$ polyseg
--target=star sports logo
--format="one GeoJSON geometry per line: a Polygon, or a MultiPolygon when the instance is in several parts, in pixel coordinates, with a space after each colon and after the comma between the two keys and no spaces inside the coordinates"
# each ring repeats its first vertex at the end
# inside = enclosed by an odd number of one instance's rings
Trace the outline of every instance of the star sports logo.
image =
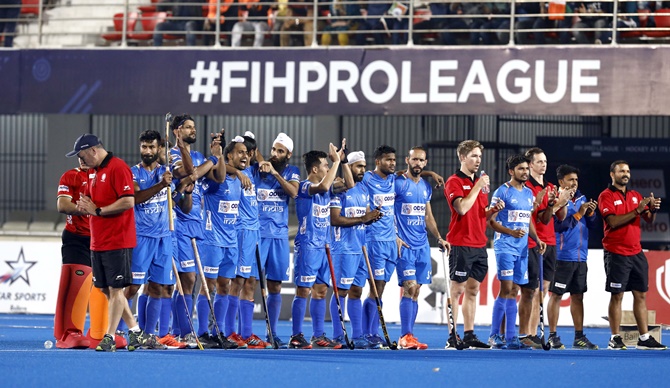
{"type": "Polygon", "coordinates": [[[16,280],[22,279],[30,287],[30,282],[28,272],[38,261],[26,261],[24,253],[21,247],[18,257],[15,261],[4,261],[9,266],[11,270],[0,277],[0,284],[10,282],[9,285],[13,284],[16,280]]]}

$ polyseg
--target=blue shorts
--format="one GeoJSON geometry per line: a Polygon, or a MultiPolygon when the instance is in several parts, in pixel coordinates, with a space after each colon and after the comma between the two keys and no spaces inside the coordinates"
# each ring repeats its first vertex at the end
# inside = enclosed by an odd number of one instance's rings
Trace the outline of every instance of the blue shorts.
{"type": "Polygon", "coordinates": [[[236,273],[237,276],[247,279],[251,276],[258,278],[258,270],[256,262],[256,247],[260,239],[260,234],[259,230],[238,229],[237,233],[239,256],[236,273]]]}
{"type": "Polygon", "coordinates": [[[496,253],[497,275],[499,280],[512,280],[515,284],[522,285],[527,284],[529,279],[528,274],[528,251],[524,249],[524,256],[517,255],[513,255],[509,253],[496,253]]]}
{"type": "Polygon", "coordinates": [[[163,285],[174,284],[174,280],[172,268],[172,240],[170,236],[155,238],[143,236],[137,236],[137,245],[132,251],[132,260],[131,264],[132,280],[132,284],[138,285],[147,283],[147,281],[163,285]]]}
{"type": "Polygon", "coordinates": [[[369,253],[369,257],[374,274],[374,279],[377,280],[389,281],[395,269],[398,258],[397,246],[395,241],[368,241],[366,245],[369,253]]]}
{"type": "Polygon", "coordinates": [[[430,251],[430,246],[426,243],[424,246],[417,249],[408,249],[403,247],[401,250],[401,256],[397,263],[398,279],[399,286],[402,286],[404,281],[410,281],[414,280],[418,284],[431,284],[432,270],[430,251]]]}
{"type": "Polygon", "coordinates": [[[334,268],[337,281],[337,288],[346,290],[350,289],[352,284],[361,288],[365,286],[368,276],[367,266],[362,252],[356,254],[331,254],[333,261],[334,268]]]}
{"type": "MultiPolygon", "coordinates": [[[[175,232],[177,247],[176,264],[179,272],[190,273],[196,272],[195,260],[195,256],[190,237],[180,232],[175,232]]],[[[197,240],[197,245],[200,251],[202,246],[201,241],[203,240],[197,240]]],[[[203,256],[202,252],[199,252],[201,259],[203,256]]]]}
{"type": "Polygon", "coordinates": [[[260,243],[260,247],[261,263],[266,267],[266,277],[268,280],[280,282],[289,280],[289,276],[290,270],[289,266],[290,250],[288,240],[281,238],[261,238],[260,243]]]}
{"type": "Polygon", "coordinates": [[[294,283],[299,287],[305,287],[310,288],[315,284],[323,284],[330,285],[330,271],[325,250],[325,248],[321,249],[298,248],[296,245],[294,257],[295,261],[294,270],[294,283]]]}
{"type": "Polygon", "coordinates": [[[232,279],[236,277],[236,268],[239,257],[238,248],[236,247],[221,247],[207,244],[203,244],[200,250],[200,255],[204,273],[206,278],[213,279],[220,277],[232,279]]]}

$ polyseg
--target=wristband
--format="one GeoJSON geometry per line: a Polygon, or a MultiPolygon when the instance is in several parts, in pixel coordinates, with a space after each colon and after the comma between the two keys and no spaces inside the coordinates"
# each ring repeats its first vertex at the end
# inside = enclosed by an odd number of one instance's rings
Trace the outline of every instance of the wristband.
{"type": "Polygon", "coordinates": [[[101,208],[99,207],[95,209],[95,213],[97,216],[101,216],[101,208]]]}
{"type": "Polygon", "coordinates": [[[555,204],[555,202],[548,202],[548,206],[551,207],[553,207],[555,204]]]}
{"type": "Polygon", "coordinates": [[[175,191],[172,195],[173,202],[174,201],[179,201],[184,198],[184,193],[181,193],[177,191],[175,191]]]}
{"type": "Polygon", "coordinates": [[[209,157],[208,160],[212,161],[212,162],[215,166],[218,162],[219,158],[213,155],[209,157]]]}
{"type": "Polygon", "coordinates": [[[633,211],[635,211],[636,215],[640,215],[642,213],[640,212],[639,212],[637,208],[633,211]]]}

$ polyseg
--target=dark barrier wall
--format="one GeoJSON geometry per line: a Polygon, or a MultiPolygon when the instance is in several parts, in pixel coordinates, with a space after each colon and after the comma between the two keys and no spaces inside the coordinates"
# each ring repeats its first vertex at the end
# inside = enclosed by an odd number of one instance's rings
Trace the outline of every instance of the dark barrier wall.
{"type": "Polygon", "coordinates": [[[369,49],[199,50],[110,49],[102,50],[34,50],[8,51],[0,54],[0,76],[3,92],[0,96],[0,113],[27,113],[162,114],[167,110],[186,111],[196,114],[328,115],[399,114],[442,115],[459,114],[586,115],[667,115],[670,78],[670,47],[640,47],[573,47],[369,49]]]}

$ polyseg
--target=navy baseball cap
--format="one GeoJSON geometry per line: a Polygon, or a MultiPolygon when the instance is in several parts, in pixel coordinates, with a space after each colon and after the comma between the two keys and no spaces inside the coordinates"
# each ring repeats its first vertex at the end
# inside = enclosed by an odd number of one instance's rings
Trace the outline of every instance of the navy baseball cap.
{"type": "Polygon", "coordinates": [[[90,134],[83,134],[75,141],[73,150],[65,155],[68,157],[72,157],[77,156],[80,151],[87,149],[100,144],[99,140],[96,135],[90,134]]]}

